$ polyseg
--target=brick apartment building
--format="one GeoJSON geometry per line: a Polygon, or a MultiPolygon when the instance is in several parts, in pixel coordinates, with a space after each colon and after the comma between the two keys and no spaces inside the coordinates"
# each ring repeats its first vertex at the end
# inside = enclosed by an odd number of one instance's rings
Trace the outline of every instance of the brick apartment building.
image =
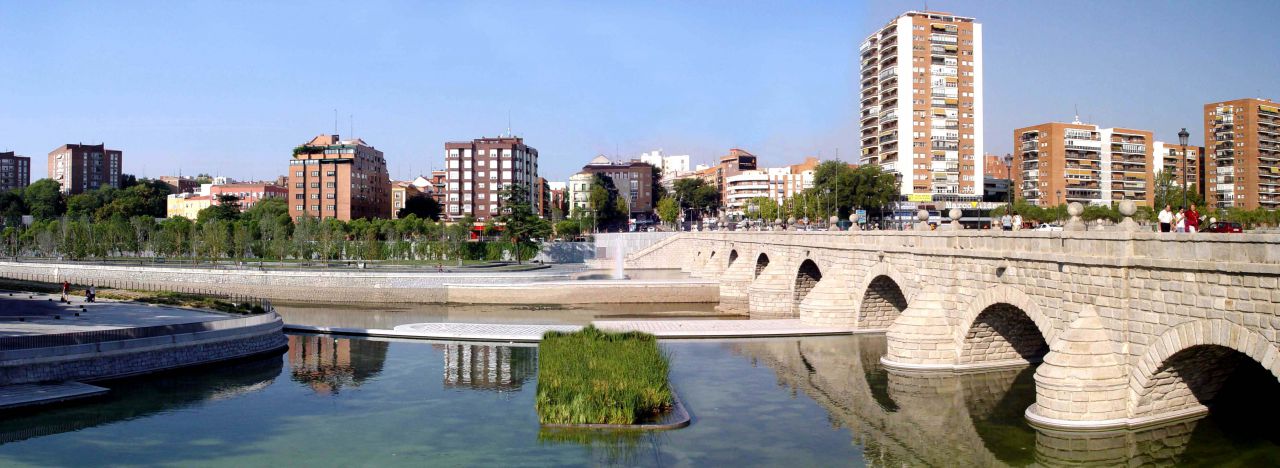
{"type": "Polygon", "coordinates": [[[582,168],[581,174],[600,174],[611,179],[620,196],[626,200],[631,217],[644,217],[653,212],[653,195],[652,191],[653,181],[652,177],[653,165],[638,160],[613,162],[604,156],[597,156],[582,168]]]}
{"type": "Polygon", "coordinates": [[[446,164],[443,216],[451,220],[458,220],[469,214],[478,222],[485,222],[501,215],[502,189],[509,184],[523,186],[530,199],[531,206],[538,206],[534,197],[538,194],[535,185],[538,179],[538,150],[525,144],[522,137],[507,137],[481,138],[465,142],[449,142],[445,144],[446,164]]]}
{"type": "Polygon", "coordinates": [[[1013,189],[1016,196],[1043,207],[1073,202],[1085,204],[1108,205],[1123,200],[1133,200],[1139,204],[1150,206],[1154,199],[1154,139],[1151,131],[1120,128],[1104,128],[1076,121],[1072,123],[1046,123],[1014,130],[1014,157],[1012,167],[1013,189]]]}
{"type": "Polygon", "coordinates": [[[288,172],[290,214],[296,219],[307,217],[347,220],[366,218],[389,218],[391,185],[383,153],[358,138],[343,140],[336,135],[318,135],[307,143],[296,148],[289,163],[288,172]]]}
{"type": "Polygon", "coordinates": [[[1225,209],[1230,207],[1280,209],[1280,106],[1269,99],[1251,98],[1204,104],[1205,158],[1204,172],[1206,203],[1212,207],[1225,209]]]}
{"type": "Polygon", "coordinates": [[[250,209],[260,201],[271,198],[287,198],[290,192],[289,188],[270,182],[237,182],[210,186],[208,195],[212,197],[215,205],[220,196],[229,195],[237,197],[242,211],[250,209]]]}
{"type": "Polygon", "coordinates": [[[0,155],[0,192],[26,187],[30,184],[30,157],[18,156],[13,152],[2,152],[0,155]]]}
{"type": "Polygon", "coordinates": [[[62,193],[69,195],[77,194],[103,187],[112,187],[119,188],[122,171],[122,151],[106,149],[104,144],[95,145],[73,144],[65,144],[48,153],[48,177],[60,184],[62,193]]]}
{"type": "MultiPolygon", "coordinates": [[[[159,180],[170,188],[171,192],[176,194],[183,193],[190,193],[199,190],[199,183],[193,178],[189,176],[161,176],[159,180]]],[[[283,184],[278,184],[283,187],[283,184]]]]}
{"type": "Polygon", "coordinates": [[[901,196],[913,201],[978,201],[983,189],[983,67],[982,26],[973,19],[940,12],[908,11],[868,36],[860,46],[861,163],[878,165],[899,177],[901,196]]]}

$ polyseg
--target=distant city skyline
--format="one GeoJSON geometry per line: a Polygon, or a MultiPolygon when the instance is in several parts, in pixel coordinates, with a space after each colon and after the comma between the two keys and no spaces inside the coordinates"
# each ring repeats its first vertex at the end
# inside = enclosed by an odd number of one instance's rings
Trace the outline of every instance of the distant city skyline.
{"type": "MultiPolygon", "coordinates": [[[[500,135],[510,128],[541,151],[540,176],[564,182],[596,154],[631,157],[660,147],[670,154],[691,154],[693,165],[711,163],[737,146],[761,156],[761,166],[791,165],[811,156],[857,160],[857,46],[866,35],[903,11],[925,9],[923,1],[875,2],[636,4],[539,3],[431,4],[380,2],[355,8],[339,3],[204,4],[59,2],[15,3],[0,10],[0,59],[8,65],[0,80],[0,150],[34,158],[31,180],[47,177],[43,160],[50,150],[67,143],[99,144],[124,151],[124,172],[141,176],[207,173],[245,179],[275,179],[293,147],[335,129],[345,138],[351,131],[386,154],[392,179],[407,179],[444,167],[444,142],[500,135]],[[344,34],[323,34],[325,25],[343,24],[344,34]]],[[[1204,103],[1247,97],[1280,98],[1280,61],[1270,59],[1259,47],[1280,42],[1280,32],[1266,24],[1280,14],[1278,4],[1258,2],[1195,3],[1191,2],[932,2],[928,9],[973,17],[985,26],[986,152],[1004,155],[1012,150],[1012,129],[1046,121],[1071,121],[1076,107],[1085,122],[1152,130],[1158,140],[1173,141],[1182,126],[1192,132],[1192,144],[1203,144],[1200,113],[1204,103]]]]}

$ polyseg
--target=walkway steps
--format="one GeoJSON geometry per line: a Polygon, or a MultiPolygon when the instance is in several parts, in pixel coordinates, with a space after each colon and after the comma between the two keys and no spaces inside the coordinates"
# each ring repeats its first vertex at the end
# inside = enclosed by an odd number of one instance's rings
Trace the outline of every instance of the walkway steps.
{"type": "Polygon", "coordinates": [[[7,410],[31,406],[43,405],[102,395],[108,393],[109,389],[73,381],[69,382],[42,384],[23,384],[4,386],[0,387],[0,410],[7,410]]]}
{"type": "MultiPolygon", "coordinates": [[[[652,334],[661,339],[731,338],[842,335],[852,334],[857,331],[850,327],[818,326],[806,324],[797,319],[778,319],[774,320],[613,320],[592,322],[599,328],[611,331],[638,331],[652,334]]],[[[362,336],[440,340],[503,342],[538,342],[546,331],[575,331],[582,327],[573,325],[452,323],[418,323],[397,326],[393,329],[374,329],[286,325],[285,330],[362,336]]]]}

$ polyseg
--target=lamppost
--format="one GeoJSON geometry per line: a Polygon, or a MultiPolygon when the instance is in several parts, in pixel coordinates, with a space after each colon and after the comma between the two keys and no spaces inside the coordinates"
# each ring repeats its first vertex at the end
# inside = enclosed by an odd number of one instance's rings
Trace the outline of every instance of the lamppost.
{"type": "MultiPolygon", "coordinates": [[[[1058,201],[1060,207],[1064,202],[1065,200],[1062,199],[1062,191],[1057,189],[1055,200],[1058,201]]],[[[1057,219],[1058,224],[1061,225],[1061,211],[1055,207],[1055,212],[1057,219]]]]}
{"type": "Polygon", "coordinates": [[[1187,147],[1189,134],[1184,126],[1178,134],[1180,144],[1182,152],[1181,158],[1182,168],[1182,189],[1184,197],[1182,207],[1185,209],[1188,205],[1188,197],[1187,174],[1188,170],[1187,153],[1187,147]]]}

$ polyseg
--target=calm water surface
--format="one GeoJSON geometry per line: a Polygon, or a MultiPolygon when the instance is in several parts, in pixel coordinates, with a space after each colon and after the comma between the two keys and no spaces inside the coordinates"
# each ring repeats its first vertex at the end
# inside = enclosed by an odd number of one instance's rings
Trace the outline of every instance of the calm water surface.
{"type": "Polygon", "coordinates": [[[904,375],[886,372],[877,365],[885,344],[883,336],[721,341],[663,342],[672,359],[672,379],[695,419],[689,428],[655,434],[602,437],[593,433],[541,433],[532,403],[538,375],[535,347],[367,340],[293,334],[288,354],[222,367],[106,383],[115,390],[107,399],[0,421],[0,465],[303,466],[532,466],[601,464],[711,466],[1005,466],[1088,464],[1277,466],[1280,454],[1272,424],[1244,424],[1211,418],[1137,432],[1076,436],[1041,432],[1027,426],[1021,412],[1034,400],[1033,368],[968,375],[904,375]]]}

